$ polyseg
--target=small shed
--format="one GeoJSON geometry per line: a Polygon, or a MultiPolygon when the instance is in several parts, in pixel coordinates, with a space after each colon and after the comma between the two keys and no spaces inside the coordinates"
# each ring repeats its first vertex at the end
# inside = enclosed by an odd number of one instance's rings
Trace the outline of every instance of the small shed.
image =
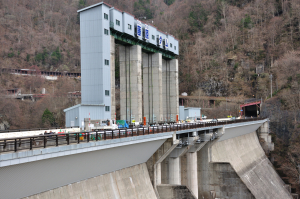
{"type": "Polygon", "coordinates": [[[200,118],[201,114],[201,108],[195,107],[189,107],[179,106],[179,119],[182,120],[186,120],[187,117],[191,119],[200,118]]]}

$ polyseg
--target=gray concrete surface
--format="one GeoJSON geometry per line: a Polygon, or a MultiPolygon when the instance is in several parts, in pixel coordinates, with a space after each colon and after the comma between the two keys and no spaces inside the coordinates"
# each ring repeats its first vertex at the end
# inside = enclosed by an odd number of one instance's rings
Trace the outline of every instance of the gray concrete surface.
{"type": "MultiPolygon", "coordinates": [[[[92,147],[88,147],[84,153],[84,149],[78,149],[79,153],[71,155],[70,151],[66,151],[62,157],[52,156],[54,154],[45,154],[46,159],[31,161],[33,162],[23,163],[18,159],[19,164],[0,168],[0,178],[2,182],[0,188],[1,198],[10,199],[20,198],[36,194],[74,183],[125,168],[146,162],[159,147],[164,143],[166,139],[162,139],[154,141],[144,142],[127,145],[124,143],[118,143],[119,145],[110,144],[109,148],[92,151],[92,147]]],[[[76,145],[71,145],[67,147],[78,146],[76,145]]],[[[52,148],[57,150],[58,147],[52,148]]],[[[37,154],[34,156],[41,156],[37,154]]]]}
{"type": "Polygon", "coordinates": [[[170,86],[171,88],[170,81],[170,77],[171,79],[170,72],[170,61],[168,60],[163,59],[162,62],[162,87],[163,105],[163,120],[166,121],[170,121],[171,117],[171,112],[170,95],[170,86]]]}
{"type": "Polygon", "coordinates": [[[178,73],[178,59],[172,59],[174,60],[170,60],[170,98],[171,116],[171,120],[176,120],[176,115],[179,115],[179,92],[178,73]]]}
{"type": "Polygon", "coordinates": [[[144,111],[144,115],[147,119],[148,121],[152,122],[158,122],[163,121],[163,117],[162,86],[162,54],[158,53],[153,54],[149,54],[143,53],[143,95],[144,111]]]}
{"type": "Polygon", "coordinates": [[[169,160],[169,180],[168,184],[179,185],[181,185],[181,170],[180,161],[180,157],[176,157],[178,158],[171,158],[167,159],[169,160]]]}
{"type": "Polygon", "coordinates": [[[110,80],[111,82],[110,84],[111,88],[110,92],[111,92],[109,96],[104,96],[107,97],[111,97],[111,119],[115,119],[116,115],[115,116],[116,112],[115,93],[115,38],[112,36],[110,36],[110,68],[111,76],[110,80]]]}
{"type": "Polygon", "coordinates": [[[184,185],[168,185],[164,184],[166,185],[158,185],[157,188],[159,195],[160,199],[196,199],[195,195],[184,185]]]}
{"type": "Polygon", "coordinates": [[[272,142],[272,138],[270,134],[269,136],[269,122],[265,122],[260,128],[258,132],[259,132],[259,137],[265,142],[261,142],[262,147],[267,154],[269,154],[270,151],[274,151],[274,143],[272,142]]]}
{"type": "Polygon", "coordinates": [[[102,199],[156,199],[156,196],[150,180],[146,165],[145,163],[137,165],[131,167],[116,171],[89,179],[74,183],[58,188],[28,197],[25,199],[45,199],[47,198],[52,199],[57,198],[72,199],[76,198],[85,199],[95,199],[93,198],[102,199]]]}
{"type": "Polygon", "coordinates": [[[251,193],[246,186],[241,180],[229,163],[209,163],[209,155],[208,150],[213,143],[217,142],[217,140],[213,141],[214,142],[209,142],[205,145],[202,148],[197,154],[198,161],[197,163],[198,189],[199,199],[212,199],[216,198],[237,199],[253,199],[255,198],[251,193]]]}
{"type": "Polygon", "coordinates": [[[119,48],[120,73],[120,116],[122,120],[126,120],[130,121],[134,120],[137,122],[142,122],[142,73],[141,69],[142,59],[142,55],[141,46],[124,46],[120,45],[119,48]]]}
{"type": "Polygon", "coordinates": [[[186,162],[187,166],[187,186],[196,197],[198,199],[198,184],[197,167],[197,152],[193,152],[195,153],[188,153],[186,154],[187,158],[186,162]]]}
{"type": "Polygon", "coordinates": [[[281,178],[277,174],[268,158],[266,156],[258,140],[256,132],[255,132],[225,140],[220,142],[220,141],[213,144],[209,152],[209,156],[210,162],[215,163],[230,163],[233,168],[241,179],[251,192],[255,198],[260,199],[285,199],[292,198],[291,194],[285,189],[285,185],[281,178]]]}

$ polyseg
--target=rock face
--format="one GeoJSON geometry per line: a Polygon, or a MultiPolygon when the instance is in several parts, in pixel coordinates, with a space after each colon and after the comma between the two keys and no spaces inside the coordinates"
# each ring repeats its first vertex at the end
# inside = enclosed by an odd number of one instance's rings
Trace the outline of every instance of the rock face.
{"type": "Polygon", "coordinates": [[[199,87],[204,90],[206,95],[209,96],[217,96],[215,97],[225,96],[227,95],[228,89],[227,85],[221,80],[218,79],[214,77],[209,77],[206,79],[207,80],[200,83],[199,82],[199,87]]]}
{"type": "Polygon", "coordinates": [[[6,121],[2,121],[4,122],[0,122],[0,130],[5,130],[9,129],[10,126],[8,122],[6,121]]]}

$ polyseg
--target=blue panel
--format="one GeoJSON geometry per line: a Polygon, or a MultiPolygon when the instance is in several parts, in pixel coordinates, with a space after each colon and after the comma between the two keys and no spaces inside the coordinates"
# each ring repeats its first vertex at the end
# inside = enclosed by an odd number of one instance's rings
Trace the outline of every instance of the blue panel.
{"type": "Polygon", "coordinates": [[[163,42],[162,35],[159,35],[159,42],[158,43],[161,48],[162,45],[162,40],[163,42]]]}
{"type": "Polygon", "coordinates": [[[149,40],[149,27],[146,23],[145,25],[145,38],[148,42],[149,40]]]}
{"type": "Polygon", "coordinates": [[[168,39],[169,38],[165,38],[165,47],[167,50],[169,46],[168,39]]]}
{"type": "Polygon", "coordinates": [[[142,25],[140,21],[137,21],[137,36],[140,38],[142,38],[142,25]]]}

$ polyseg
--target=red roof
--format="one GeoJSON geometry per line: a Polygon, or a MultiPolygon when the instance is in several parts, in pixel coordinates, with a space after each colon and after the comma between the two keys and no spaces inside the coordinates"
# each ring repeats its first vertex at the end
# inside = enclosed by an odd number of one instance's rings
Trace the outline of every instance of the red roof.
{"type": "Polygon", "coordinates": [[[243,107],[250,106],[254,105],[261,104],[261,101],[255,101],[257,102],[253,102],[245,104],[240,105],[241,109],[243,107]]]}

